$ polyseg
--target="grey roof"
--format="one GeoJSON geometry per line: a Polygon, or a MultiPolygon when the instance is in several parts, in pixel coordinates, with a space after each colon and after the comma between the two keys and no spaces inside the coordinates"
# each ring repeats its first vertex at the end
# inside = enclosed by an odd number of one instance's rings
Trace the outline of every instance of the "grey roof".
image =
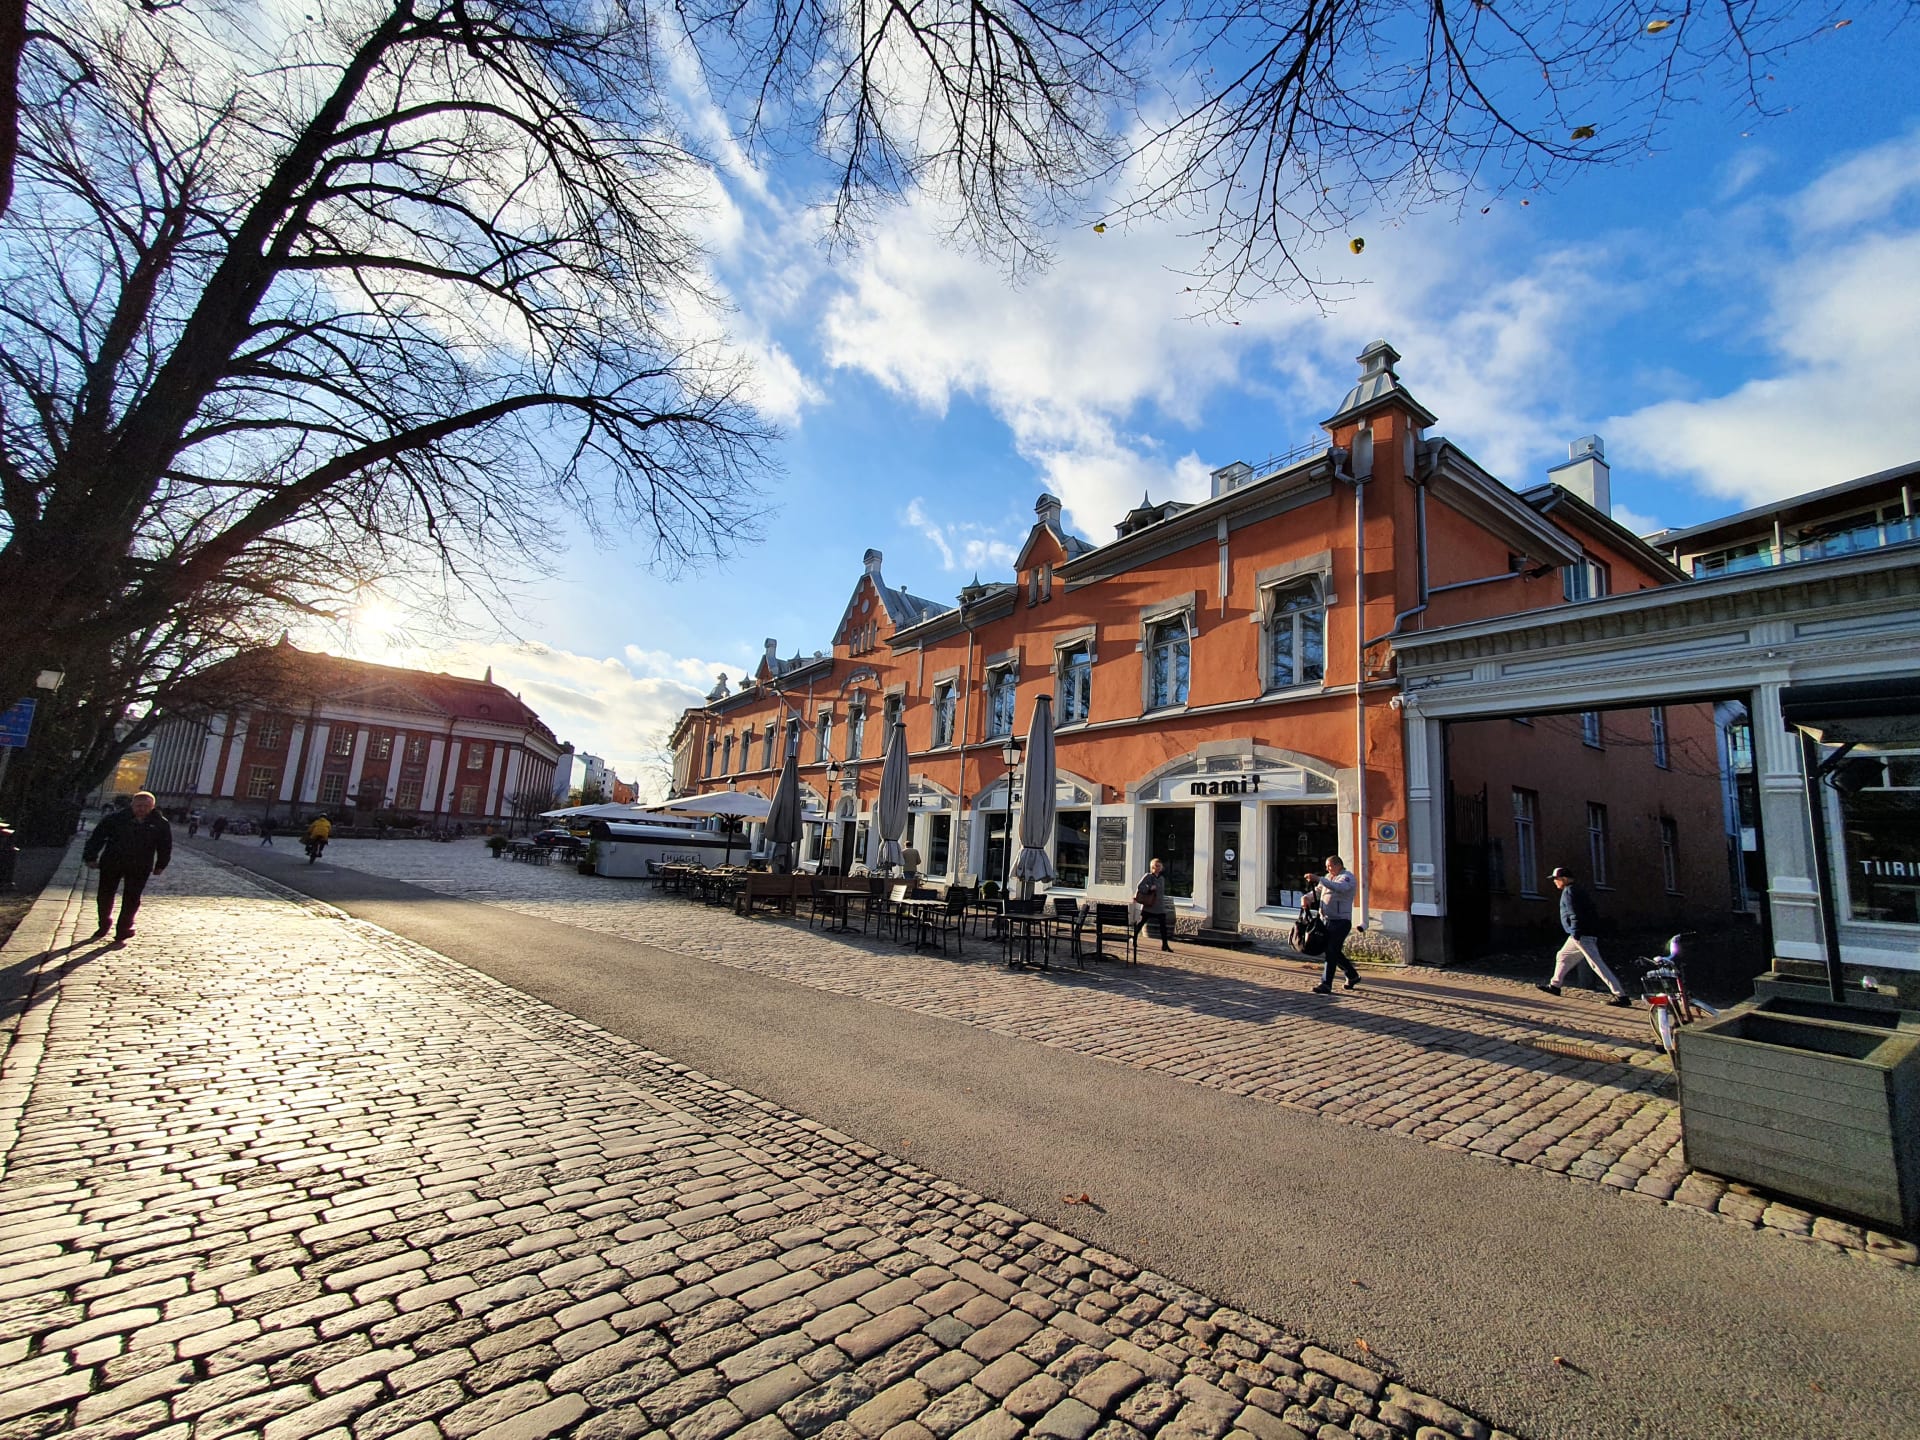
{"type": "Polygon", "coordinates": [[[938,602],[914,595],[905,590],[888,587],[876,574],[875,587],[889,615],[894,621],[896,629],[919,623],[953,608],[938,602]]]}
{"type": "Polygon", "coordinates": [[[1362,375],[1330,417],[1321,424],[1330,427],[1358,413],[1366,411],[1391,398],[1397,398],[1408,406],[1429,425],[1437,420],[1399,381],[1393,367],[1402,357],[1386,340],[1375,340],[1356,358],[1362,367],[1362,375]]]}
{"type": "Polygon", "coordinates": [[[1853,493],[1920,477],[1920,459],[1821,489],[1805,492],[1767,504],[1684,528],[1663,531],[1646,538],[1660,548],[1670,550],[1685,542],[1723,530],[1737,531],[1804,509],[1816,509],[1853,493]]]}

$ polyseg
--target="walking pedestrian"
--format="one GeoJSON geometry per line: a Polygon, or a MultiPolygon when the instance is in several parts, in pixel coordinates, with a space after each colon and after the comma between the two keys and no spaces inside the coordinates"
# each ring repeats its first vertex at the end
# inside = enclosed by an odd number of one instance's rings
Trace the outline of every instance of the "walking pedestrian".
{"type": "Polygon", "coordinates": [[[188,812],[188,829],[189,839],[197,836],[202,816],[198,810],[188,812]]]}
{"type": "Polygon", "coordinates": [[[1157,920],[1162,951],[1170,951],[1170,928],[1171,906],[1168,896],[1164,862],[1160,857],[1151,860],[1149,869],[1137,884],[1134,896],[1135,903],[1140,906],[1140,916],[1133,928],[1135,943],[1150,918],[1157,920]]]}
{"type": "Polygon", "coordinates": [[[275,828],[274,822],[271,815],[264,815],[258,825],[262,846],[272,847],[275,828]]]}
{"type": "Polygon", "coordinates": [[[148,878],[163,873],[171,859],[171,828],[150,792],[135,793],[128,807],[114,811],[96,825],[82,852],[86,865],[99,871],[96,892],[98,927],[90,939],[103,939],[112,926],[116,890],[120,893],[119,920],[114,932],[117,945],[135,936],[134,923],[148,878]]]}
{"type": "Polygon", "coordinates": [[[1350,990],[1360,986],[1360,977],[1354,965],[1344,954],[1344,947],[1352,928],[1352,902],[1357,889],[1357,877],[1345,867],[1342,857],[1332,854],[1324,860],[1324,874],[1314,883],[1325,931],[1325,955],[1321,980],[1311,993],[1330,994],[1336,965],[1344,972],[1345,988],[1350,990]]]}
{"type": "Polygon", "coordinates": [[[223,815],[214,817],[210,827],[210,837],[216,841],[222,838],[228,826],[227,818],[223,815]]]}
{"type": "Polygon", "coordinates": [[[1621,983],[1602,959],[1597,944],[1598,916],[1592,903],[1567,869],[1556,866],[1550,878],[1560,893],[1559,904],[1560,920],[1567,939],[1555,956],[1556,964],[1550,981],[1537,983],[1535,988],[1555,996],[1560,996],[1564,984],[1575,968],[1584,961],[1612,993],[1611,1006],[1625,1008],[1633,1003],[1621,983]]]}
{"type": "Polygon", "coordinates": [[[920,881],[920,873],[922,865],[922,856],[910,840],[902,849],[902,864],[903,878],[911,888],[918,888],[920,881]]]}

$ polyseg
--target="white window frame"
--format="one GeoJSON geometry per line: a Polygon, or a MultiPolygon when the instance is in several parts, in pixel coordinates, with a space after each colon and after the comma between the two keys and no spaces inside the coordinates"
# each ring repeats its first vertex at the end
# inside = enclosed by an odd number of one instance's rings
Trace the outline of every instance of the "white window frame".
{"type": "Polygon", "coordinates": [[[1672,894],[1680,894],[1678,851],[1677,821],[1669,816],[1660,816],[1659,823],[1662,858],[1662,868],[1666,892],[1672,894]]]}
{"type": "Polygon", "coordinates": [[[356,731],[349,727],[336,727],[331,733],[329,743],[329,753],[337,757],[349,757],[352,753],[356,737],[356,731]]]}
{"type": "Polygon", "coordinates": [[[318,802],[323,805],[339,805],[344,798],[346,777],[345,772],[329,771],[322,775],[317,794],[318,802]]]}
{"type": "MultiPolygon", "coordinates": [[[[733,762],[735,737],[730,733],[723,737],[720,764],[718,774],[723,776],[733,772],[733,762]]],[[[471,765],[467,768],[478,768],[471,765]]]]}
{"type": "Polygon", "coordinates": [[[1586,805],[1590,880],[1595,889],[1611,888],[1610,855],[1610,828],[1606,804],[1588,801],[1586,805]]]}
{"type": "Polygon", "coordinates": [[[1193,644],[1195,629],[1191,610],[1183,607],[1149,617],[1143,625],[1141,644],[1142,664],[1142,704],[1144,712],[1185,708],[1190,694],[1193,644]],[[1159,689],[1156,662],[1162,650],[1168,654],[1168,685],[1165,691],[1159,689]],[[1177,677],[1175,660],[1184,657],[1184,678],[1177,677]]]}
{"type": "Polygon", "coordinates": [[[1589,555],[1584,554],[1579,562],[1560,568],[1563,587],[1563,599],[1569,603],[1603,597],[1609,593],[1609,578],[1606,566],[1589,555]]]}
{"type": "Polygon", "coordinates": [[[1653,706],[1649,712],[1651,742],[1653,761],[1656,767],[1664,770],[1671,768],[1670,745],[1665,706],[1653,706]]]}
{"type": "Polygon", "coordinates": [[[1520,894],[1527,897],[1540,897],[1538,842],[1539,809],[1537,792],[1519,787],[1513,787],[1511,801],[1515,840],[1516,883],[1520,894]]]}
{"type": "Polygon", "coordinates": [[[816,748],[815,763],[823,763],[832,758],[832,744],[833,716],[832,711],[824,709],[817,713],[815,730],[816,748]]]}
{"type": "Polygon", "coordinates": [[[1259,661],[1263,693],[1325,686],[1326,680],[1326,625],[1329,606],[1326,585],[1321,575],[1307,574],[1268,584],[1261,591],[1262,634],[1259,661]],[[1308,619],[1318,616],[1320,643],[1320,673],[1316,676],[1301,676],[1306,667],[1304,637],[1308,619]],[[1284,629],[1289,643],[1292,677],[1283,682],[1278,679],[1275,652],[1284,629]],[[1280,607],[1287,595],[1305,590],[1317,604],[1302,609],[1283,612],[1280,607]]]}
{"type": "Polygon", "coordinates": [[[1017,713],[1018,676],[1016,668],[1010,663],[989,668],[987,672],[987,739],[1000,739],[1012,735],[1017,713]],[[1006,699],[1005,714],[1001,716],[999,702],[1003,693],[1006,699]]]}
{"type": "Polygon", "coordinates": [[[1059,725],[1086,723],[1091,717],[1091,678],[1097,659],[1092,635],[1081,635],[1060,644],[1056,650],[1056,710],[1059,725]],[[1085,654],[1083,702],[1077,713],[1069,703],[1069,683],[1079,668],[1070,663],[1072,657],[1085,654]]]}
{"type": "Polygon", "coordinates": [[[1595,710],[1580,711],[1579,719],[1583,744],[1589,748],[1604,749],[1604,728],[1600,712],[1595,710]]]}
{"type": "Polygon", "coordinates": [[[850,705],[846,744],[846,759],[850,761],[862,759],[864,750],[864,737],[866,717],[866,708],[863,701],[855,701],[850,705]]]}
{"type": "Polygon", "coordinates": [[[957,684],[951,680],[943,680],[934,685],[932,695],[932,748],[950,747],[954,741],[957,706],[957,684]]]}

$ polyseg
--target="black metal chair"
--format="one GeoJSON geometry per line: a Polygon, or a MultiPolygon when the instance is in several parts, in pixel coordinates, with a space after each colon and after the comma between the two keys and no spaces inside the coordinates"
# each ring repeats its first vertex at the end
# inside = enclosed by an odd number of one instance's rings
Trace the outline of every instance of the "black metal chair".
{"type": "Polygon", "coordinates": [[[1078,900],[1072,897],[1057,896],[1052,898],[1053,930],[1056,937],[1064,936],[1069,941],[1071,957],[1077,962],[1082,962],[1081,925],[1083,919],[1078,900]]]}
{"type": "Polygon", "coordinates": [[[1097,902],[1094,907],[1094,949],[1096,953],[1106,953],[1105,941],[1108,930],[1115,930],[1123,943],[1123,952],[1128,964],[1137,964],[1138,948],[1138,936],[1133,927],[1130,907],[1124,903],[1097,902]]]}

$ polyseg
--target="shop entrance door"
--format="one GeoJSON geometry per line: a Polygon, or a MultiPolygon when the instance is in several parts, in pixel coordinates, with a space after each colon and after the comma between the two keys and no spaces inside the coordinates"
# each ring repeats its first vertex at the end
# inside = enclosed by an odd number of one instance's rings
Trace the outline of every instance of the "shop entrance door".
{"type": "Polygon", "coordinates": [[[1240,806],[1236,803],[1217,803],[1214,808],[1213,847],[1213,890],[1210,925],[1213,929],[1236,930],[1240,922],[1240,806]]]}

